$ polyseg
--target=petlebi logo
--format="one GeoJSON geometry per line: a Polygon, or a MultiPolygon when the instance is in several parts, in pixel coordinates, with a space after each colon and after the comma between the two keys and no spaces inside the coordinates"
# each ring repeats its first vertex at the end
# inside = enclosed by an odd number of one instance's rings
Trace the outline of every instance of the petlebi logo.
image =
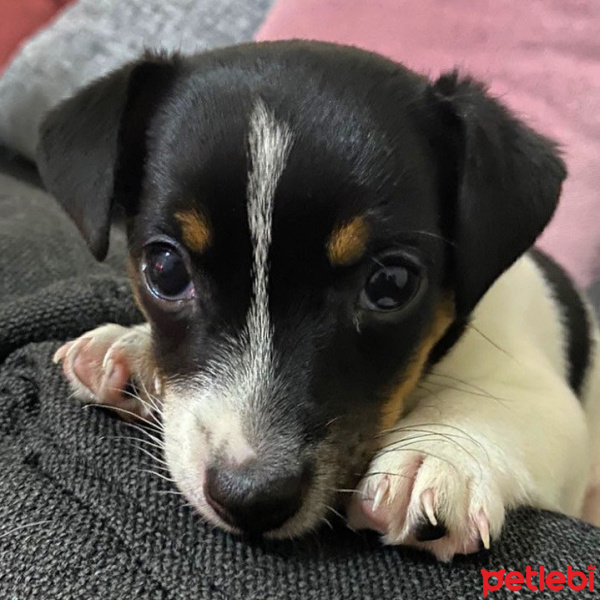
{"type": "Polygon", "coordinates": [[[541,565],[535,570],[528,564],[524,574],[519,571],[507,571],[503,569],[496,571],[489,571],[481,569],[483,580],[483,596],[488,597],[489,592],[495,592],[504,587],[508,590],[518,592],[524,588],[534,591],[542,591],[546,590],[559,592],[566,588],[575,591],[595,591],[594,579],[595,565],[588,565],[587,571],[576,570],[571,566],[567,566],[566,573],[558,570],[547,571],[545,567],[541,565]]]}

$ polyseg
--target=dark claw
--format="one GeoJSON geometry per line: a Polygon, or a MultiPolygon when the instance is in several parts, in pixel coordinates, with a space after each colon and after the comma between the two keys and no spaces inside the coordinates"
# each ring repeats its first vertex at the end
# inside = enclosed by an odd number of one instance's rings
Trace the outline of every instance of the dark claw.
{"type": "Polygon", "coordinates": [[[442,524],[434,525],[428,522],[424,522],[417,526],[415,533],[416,540],[423,542],[428,541],[433,541],[441,538],[445,536],[447,532],[446,527],[442,524]]]}

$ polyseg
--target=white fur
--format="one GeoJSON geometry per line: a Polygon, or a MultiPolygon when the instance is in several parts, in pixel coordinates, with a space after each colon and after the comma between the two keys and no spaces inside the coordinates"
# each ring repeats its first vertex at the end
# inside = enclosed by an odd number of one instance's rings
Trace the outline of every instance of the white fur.
{"type": "Polygon", "coordinates": [[[262,391],[272,386],[273,376],[272,362],[273,358],[272,333],[269,312],[268,282],[269,278],[269,253],[272,236],[272,223],[273,209],[276,187],[285,165],[291,141],[290,131],[284,123],[278,123],[260,99],[256,104],[250,123],[249,145],[251,170],[249,174],[247,204],[248,220],[253,247],[253,296],[246,327],[247,336],[241,368],[236,370],[236,388],[243,390],[247,399],[259,400],[262,391]]]}
{"type": "Polygon", "coordinates": [[[600,330],[592,309],[588,306],[588,310],[594,324],[593,349],[594,353],[592,366],[588,371],[583,383],[583,402],[590,433],[590,447],[589,454],[590,472],[586,500],[584,504],[582,518],[600,527],[600,330]]]}
{"type": "Polygon", "coordinates": [[[587,392],[590,396],[579,400],[568,385],[563,332],[556,303],[552,299],[550,289],[533,260],[526,254],[495,283],[475,309],[471,328],[422,382],[410,402],[415,407],[382,442],[385,447],[372,463],[361,487],[367,498],[374,498],[379,490],[378,506],[367,508],[367,521],[354,505],[350,510],[356,526],[378,522],[389,543],[411,543],[429,548],[441,559],[450,559],[455,553],[475,551],[482,535],[481,514],[487,519],[492,539],[499,534],[507,508],[528,504],[580,517],[592,459],[598,461],[598,454],[591,456],[592,439],[598,439],[600,431],[599,365],[592,366],[587,392]],[[435,512],[445,523],[450,533],[438,541],[418,543],[412,536],[423,514],[424,491],[433,490],[435,512]]]}

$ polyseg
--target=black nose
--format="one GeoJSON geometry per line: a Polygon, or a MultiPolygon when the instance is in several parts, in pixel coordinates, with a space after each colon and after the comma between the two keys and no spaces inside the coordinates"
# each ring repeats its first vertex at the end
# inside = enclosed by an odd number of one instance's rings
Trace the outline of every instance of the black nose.
{"type": "Polygon", "coordinates": [[[308,486],[309,469],[305,467],[297,473],[278,474],[252,463],[241,466],[221,465],[212,467],[207,470],[204,491],[207,502],[225,522],[249,534],[260,534],[280,527],[296,513],[302,504],[308,486]]]}

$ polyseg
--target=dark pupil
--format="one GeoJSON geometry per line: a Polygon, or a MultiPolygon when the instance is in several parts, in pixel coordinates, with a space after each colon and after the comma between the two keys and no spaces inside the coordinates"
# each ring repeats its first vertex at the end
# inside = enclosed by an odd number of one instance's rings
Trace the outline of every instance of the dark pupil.
{"type": "Polygon", "coordinates": [[[148,278],[153,287],[155,292],[161,296],[174,298],[182,294],[187,288],[189,284],[189,276],[183,260],[179,254],[172,249],[165,247],[158,247],[150,250],[147,262],[148,278]]]}
{"type": "Polygon", "coordinates": [[[375,273],[367,283],[366,290],[369,300],[378,308],[382,310],[390,310],[396,308],[410,300],[413,289],[414,277],[405,267],[389,267],[381,269],[375,273]]]}

